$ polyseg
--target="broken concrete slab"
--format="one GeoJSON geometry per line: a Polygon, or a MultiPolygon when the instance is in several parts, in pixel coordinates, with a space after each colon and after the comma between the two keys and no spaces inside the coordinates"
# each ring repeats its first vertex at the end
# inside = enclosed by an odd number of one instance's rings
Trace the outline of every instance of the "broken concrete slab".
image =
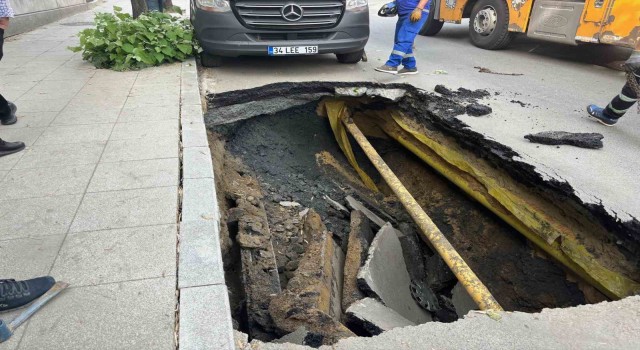
{"type": "Polygon", "coordinates": [[[281,291],[281,287],[276,260],[265,210],[261,205],[255,205],[241,196],[236,199],[237,208],[234,212],[238,219],[238,229],[237,242],[240,247],[240,251],[242,275],[242,284],[245,292],[248,329],[252,338],[269,341],[273,339],[271,335],[274,325],[268,311],[271,298],[281,291]]]}
{"type": "Polygon", "coordinates": [[[342,305],[343,311],[347,309],[356,301],[364,298],[365,296],[360,290],[357,285],[357,276],[360,269],[366,260],[369,248],[374,236],[374,232],[371,227],[371,222],[363,212],[356,210],[351,213],[350,229],[349,233],[347,253],[345,258],[344,271],[344,276],[342,300],[342,305]]]}
{"type": "Polygon", "coordinates": [[[402,89],[390,88],[375,88],[363,86],[361,87],[351,87],[347,88],[341,87],[337,87],[335,90],[335,94],[339,96],[361,97],[364,96],[375,97],[379,97],[387,99],[395,102],[405,96],[406,90],[402,89]]]}
{"type": "Polygon", "coordinates": [[[458,282],[452,291],[452,296],[451,300],[458,316],[461,318],[468,314],[470,311],[479,309],[478,307],[471,297],[468,294],[460,282],[458,282]]]}
{"type": "Polygon", "coordinates": [[[323,335],[314,333],[309,331],[304,326],[299,328],[295,331],[273,341],[272,343],[305,345],[316,348],[321,346],[323,341],[324,337],[323,335]]]}
{"type": "Polygon", "coordinates": [[[394,310],[407,319],[417,324],[428,322],[432,320],[431,315],[420,306],[413,298],[410,290],[411,280],[407,270],[400,241],[395,229],[389,224],[385,224],[376,235],[370,247],[367,260],[358,273],[358,286],[368,294],[379,299],[388,307],[394,310]]]}
{"type": "Polygon", "coordinates": [[[472,116],[477,117],[487,115],[491,113],[492,113],[492,108],[488,106],[482,104],[476,103],[472,103],[466,106],[466,111],[469,116],[472,116]]]}
{"type": "Polygon", "coordinates": [[[377,215],[367,208],[360,202],[351,196],[346,196],[346,200],[351,209],[360,211],[366,215],[369,219],[379,227],[383,227],[386,223],[386,221],[382,219],[377,215]]]}
{"type": "Polygon", "coordinates": [[[427,285],[436,292],[439,292],[447,288],[451,288],[457,281],[455,276],[442,258],[437,253],[426,259],[426,269],[427,285]]]}
{"type": "Polygon", "coordinates": [[[401,223],[398,230],[396,231],[403,251],[404,260],[411,280],[410,290],[413,297],[423,308],[433,312],[439,309],[439,304],[436,296],[429,286],[426,279],[427,274],[424,260],[426,247],[424,247],[424,242],[420,240],[413,225],[406,223],[401,223]]]}
{"type": "Polygon", "coordinates": [[[603,148],[603,144],[602,139],[605,137],[599,133],[576,133],[561,131],[548,131],[534,134],[525,135],[524,138],[534,143],[538,143],[548,145],[569,145],[582,148],[593,149],[599,149],[603,148]]]}
{"type": "Polygon", "coordinates": [[[394,328],[417,325],[413,322],[408,320],[392,309],[386,306],[377,300],[372,298],[366,298],[356,302],[349,307],[346,312],[347,326],[358,334],[364,336],[370,336],[377,335],[394,328]]]}
{"type": "Polygon", "coordinates": [[[343,274],[344,254],[324,225],[321,218],[312,208],[305,217],[303,228],[303,236],[309,243],[296,271],[290,280],[286,290],[274,297],[269,306],[269,311],[279,334],[285,334],[295,332],[301,327],[305,327],[310,332],[322,336],[322,344],[332,344],[342,338],[355,335],[340,322],[342,312],[341,303],[343,274]]]}

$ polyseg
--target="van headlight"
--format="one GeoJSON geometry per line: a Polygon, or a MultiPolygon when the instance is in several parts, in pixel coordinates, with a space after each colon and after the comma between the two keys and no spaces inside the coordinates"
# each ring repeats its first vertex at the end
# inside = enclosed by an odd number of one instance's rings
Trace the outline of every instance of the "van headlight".
{"type": "Polygon", "coordinates": [[[368,0],[347,0],[346,5],[346,10],[353,11],[362,11],[367,9],[368,7],[368,0]]]}
{"type": "Polygon", "coordinates": [[[196,3],[201,10],[212,12],[227,12],[232,11],[228,0],[196,0],[196,3]]]}

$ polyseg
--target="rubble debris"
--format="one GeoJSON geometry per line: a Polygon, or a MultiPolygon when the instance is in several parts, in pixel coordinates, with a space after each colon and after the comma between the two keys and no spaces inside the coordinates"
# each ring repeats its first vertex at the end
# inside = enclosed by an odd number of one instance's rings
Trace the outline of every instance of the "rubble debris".
{"type": "Polygon", "coordinates": [[[360,97],[364,96],[373,97],[379,97],[396,102],[405,96],[406,90],[402,89],[388,88],[376,88],[363,86],[361,87],[355,87],[347,88],[337,87],[335,90],[336,95],[341,96],[360,97]]]}
{"type": "Polygon", "coordinates": [[[337,210],[347,213],[349,213],[349,210],[343,205],[336,201],[332,199],[327,195],[324,195],[323,197],[326,201],[330,203],[330,205],[336,209],[337,210]]]}
{"type": "Polygon", "coordinates": [[[342,300],[342,307],[344,311],[356,301],[364,298],[365,296],[360,290],[357,285],[357,277],[359,270],[366,260],[369,248],[374,236],[374,233],[371,227],[371,222],[364,213],[358,210],[354,210],[351,214],[350,231],[348,241],[348,247],[345,259],[344,272],[344,278],[342,300]]]}
{"type": "Polygon", "coordinates": [[[605,137],[599,133],[576,133],[561,131],[548,131],[546,132],[542,132],[535,134],[529,134],[523,137],[534,143],[538,143],[548,145],[569,145],[582,148],[593,149],[599,149],[603,148],[603,144],[602,139],[605,137]]]}
{"type": "Polygon", "coordinates": [[[417,325],[413,322],[408,320],[398,313],[375,299],[371,298],[366,298],[356,302],[346,310],[346,322],[348,327],[353,330],[359,335],[366,336],[375,336],[394,328],[417,325]]]}
{"type": "Polygon", "coordinates": [[[517,73],[504,73],[492,71],[493,70],[483,67],[477,66],[473,68],[479,69],[478,70],[478,72],[483,73],[499,75],[510,76],[522,76],[525,74],[517,73]]]}
{"type": "Polygon", "coordinates": [[[441,95],[448,96],[454,96],[455,93],[451,90],[444,86],[444,85],[439,84],[435,86],[434,91],[441,94],[441,95]]]}
{"type": "Polygon", "coordinates": [[[279,204],[284,207],[297,207],[301,206],[300,203],[295,202],[291,201],[280,201],[279,204]]]}
{"type": "Polygon", "coordinates": [[[344,256],[342,251],[332,238],[332,234],[325,227],[319,214],[311,209],[305,217],[303,236],[310,242],[293,276],[290,280],[286,290],[274,297],[269,306],[269,311],[274,321],[277,332],[283,335],[297,331],[300,327],[304,327],[311,332],[323,336],[322,344],[332,344],[342,338],[355,335],[340,322],[342,312],[341,303],[344,256]]]}
{"type": "Polygon", "coordinates": [[[427,284],[426,277],[426,271],[424,258],[425,252],[420,248],[425,246],[420,240],[413,225],[406,223],[400,223],[398,232],[396,232],[402,248],[404,259],[411,281],[410,291],[414,300],[424,308],[430,311],[435,311],[439,309],[438,301],[436,296],[427,284]]]}
{"type": "Polygon", "coordinates": [[[386,306],[391,308],[409,320],[417,324],[421,324],[432,320],[430,314],[422,308],[411,296],[410,287],[411,281],[404,260],[401,244],[395,229],[387,222],[376,235],[370,247],[367,260],[358,273],[358,286],[370,296],[380,299],[386,306]],[[391,261],[396,262],[390,265],[391,261]]]}
{"type": "Polygon", "coordinates": [[[427,283],[430,288],[436,292],[440,292],[445,289],[450,288],[458,281],[444,261],[438,254],[434,254],[434,255],[426,259],[426,269],[427,283]]]}
{"type": "Polygon", "coordinates": [[[488,106],[482,104],[476,103],[472,103],[466,106],[466,111],[469,116],[475,116],[473,117],[483,116],[492,113],[492,108],[488,106]]]}
{"type": "Polygon", "coordinates": [[[432,312],[434,312],[440,309],[438,299],[435,293],[427,286],[421,281],[412,281],[410,287],[411,294],[415,301],[423,308],[432,312]]]}
{"type": "Polygon", "coordinates": [[[320,334],[316,334],[308,331],[305,326],[301,326],[295,331],[273,341],[273,343],[281,343],[279,344],[290,343],[300,345],[307,345],[316,348],[322,346],[322,341],[324,337],[320,334]]]}
{"type": "Polygon", "coordinates": [[[244,213],[238,217],[238,233],[236,241],[240,246],[240,251],[242,274],[242,283],[246,299],[246,308],[249,331],[251,337],[263,340],[272,340],[270,333],[273,331],[273,323],[268,311],[271,296],[281,292],[281,288],[277,265],[266,214],[263,207],[255,205],[240,195],[236,200],[237,208],[244,213]]]}
{"type": "Polygon", "coordinates": [[[460,87],[455,91],[451,90],[443,85],[440,84],[435,86],[434,91],[441,94],[441,95],[451,97],[455,97],[460,99],[469,101],[473,101],[477,99],[481,99],[487,97],[491,95],[488,91],[483,89],[471,90],[464,88],[460,87]]]}
{"type": "Polygon", "coordinates": [[[458,316],[461,318],[468,314],[472,310],[477,310],[478,307],[471,297],[468,294],[460,282],[458,282],[455,286],[452,291],[452,296],[451,301],[453,305],[458,316]]]}
{"type": "Polygon", "coordinates": [[[362,212],[374,223],[379,227],[383,227],[386,223],[386,221],[382,219],[366,207],[360,202],[351,196],[347,196],[346,199],[348,204],[353,210],[357,210],[362,212]]]}
{"type": "Polygon", "coordinates": [[[524,101],[516,100],[511,100],[510,102],[515,104],[519,104],[520,106],[524,108],[532,106],[531,105],[531,104],[523,102],[524,101]]]}

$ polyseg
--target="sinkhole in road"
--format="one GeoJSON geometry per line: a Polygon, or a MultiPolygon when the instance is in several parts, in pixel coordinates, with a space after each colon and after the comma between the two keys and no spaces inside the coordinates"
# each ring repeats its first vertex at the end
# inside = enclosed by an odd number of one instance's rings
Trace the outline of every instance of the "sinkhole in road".
{"type": "Polygon", "coordinates": [[[531,312],[622,298],[638,291],[638,229],[617,223],[602,210],[579,201],[569,185],[542,179],[531,166],[521,162],[513,151],[468,129],[456,116],[464,112],[466,102],[419,91],[410,86],[349,83],[287,83],[209,96],[209,108],[205,117],[209,132],[221,218],[220,236],[235,328],[260,341],[291,342],[314,346],[334,343],[344,337],[377,335],[389,329],[429,322],[452,322],[477,308],[440,256],[431,247],[389,187],[352,137],[345,140],[353,150],[353,163],[345,155],[331,125],[327,103],[339,103],[407,189],[505,310],[531,312]]]}

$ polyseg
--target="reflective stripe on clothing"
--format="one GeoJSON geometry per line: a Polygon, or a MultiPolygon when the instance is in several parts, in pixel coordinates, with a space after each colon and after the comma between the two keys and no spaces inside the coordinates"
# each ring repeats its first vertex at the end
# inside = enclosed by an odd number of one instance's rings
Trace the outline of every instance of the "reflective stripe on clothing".
{"type": "Polygon", "coordinates": [[[418,33],[426,21],[429,16],[423,15],[419,21],[415,22],[411,22],[410,15],[406,15],[399,15],[395,33],[394,45],[393,50],[386,65],[392,67],[397,67],[401,65],[409,69],[416,68],[416,61],[413,54],[413,43],[418,33]]]}
{"type": "MultiPolygon", "coordinates": [[[[640,97],[627,81],[623,88],[621,93],[613,99],[605,109],[604,112],[608,117],[615,118],[619,118],[623,116],[637,101],[640,97]]],[[[640,77],[636,77],[636,79],[640,85],[640,77]]]]}

